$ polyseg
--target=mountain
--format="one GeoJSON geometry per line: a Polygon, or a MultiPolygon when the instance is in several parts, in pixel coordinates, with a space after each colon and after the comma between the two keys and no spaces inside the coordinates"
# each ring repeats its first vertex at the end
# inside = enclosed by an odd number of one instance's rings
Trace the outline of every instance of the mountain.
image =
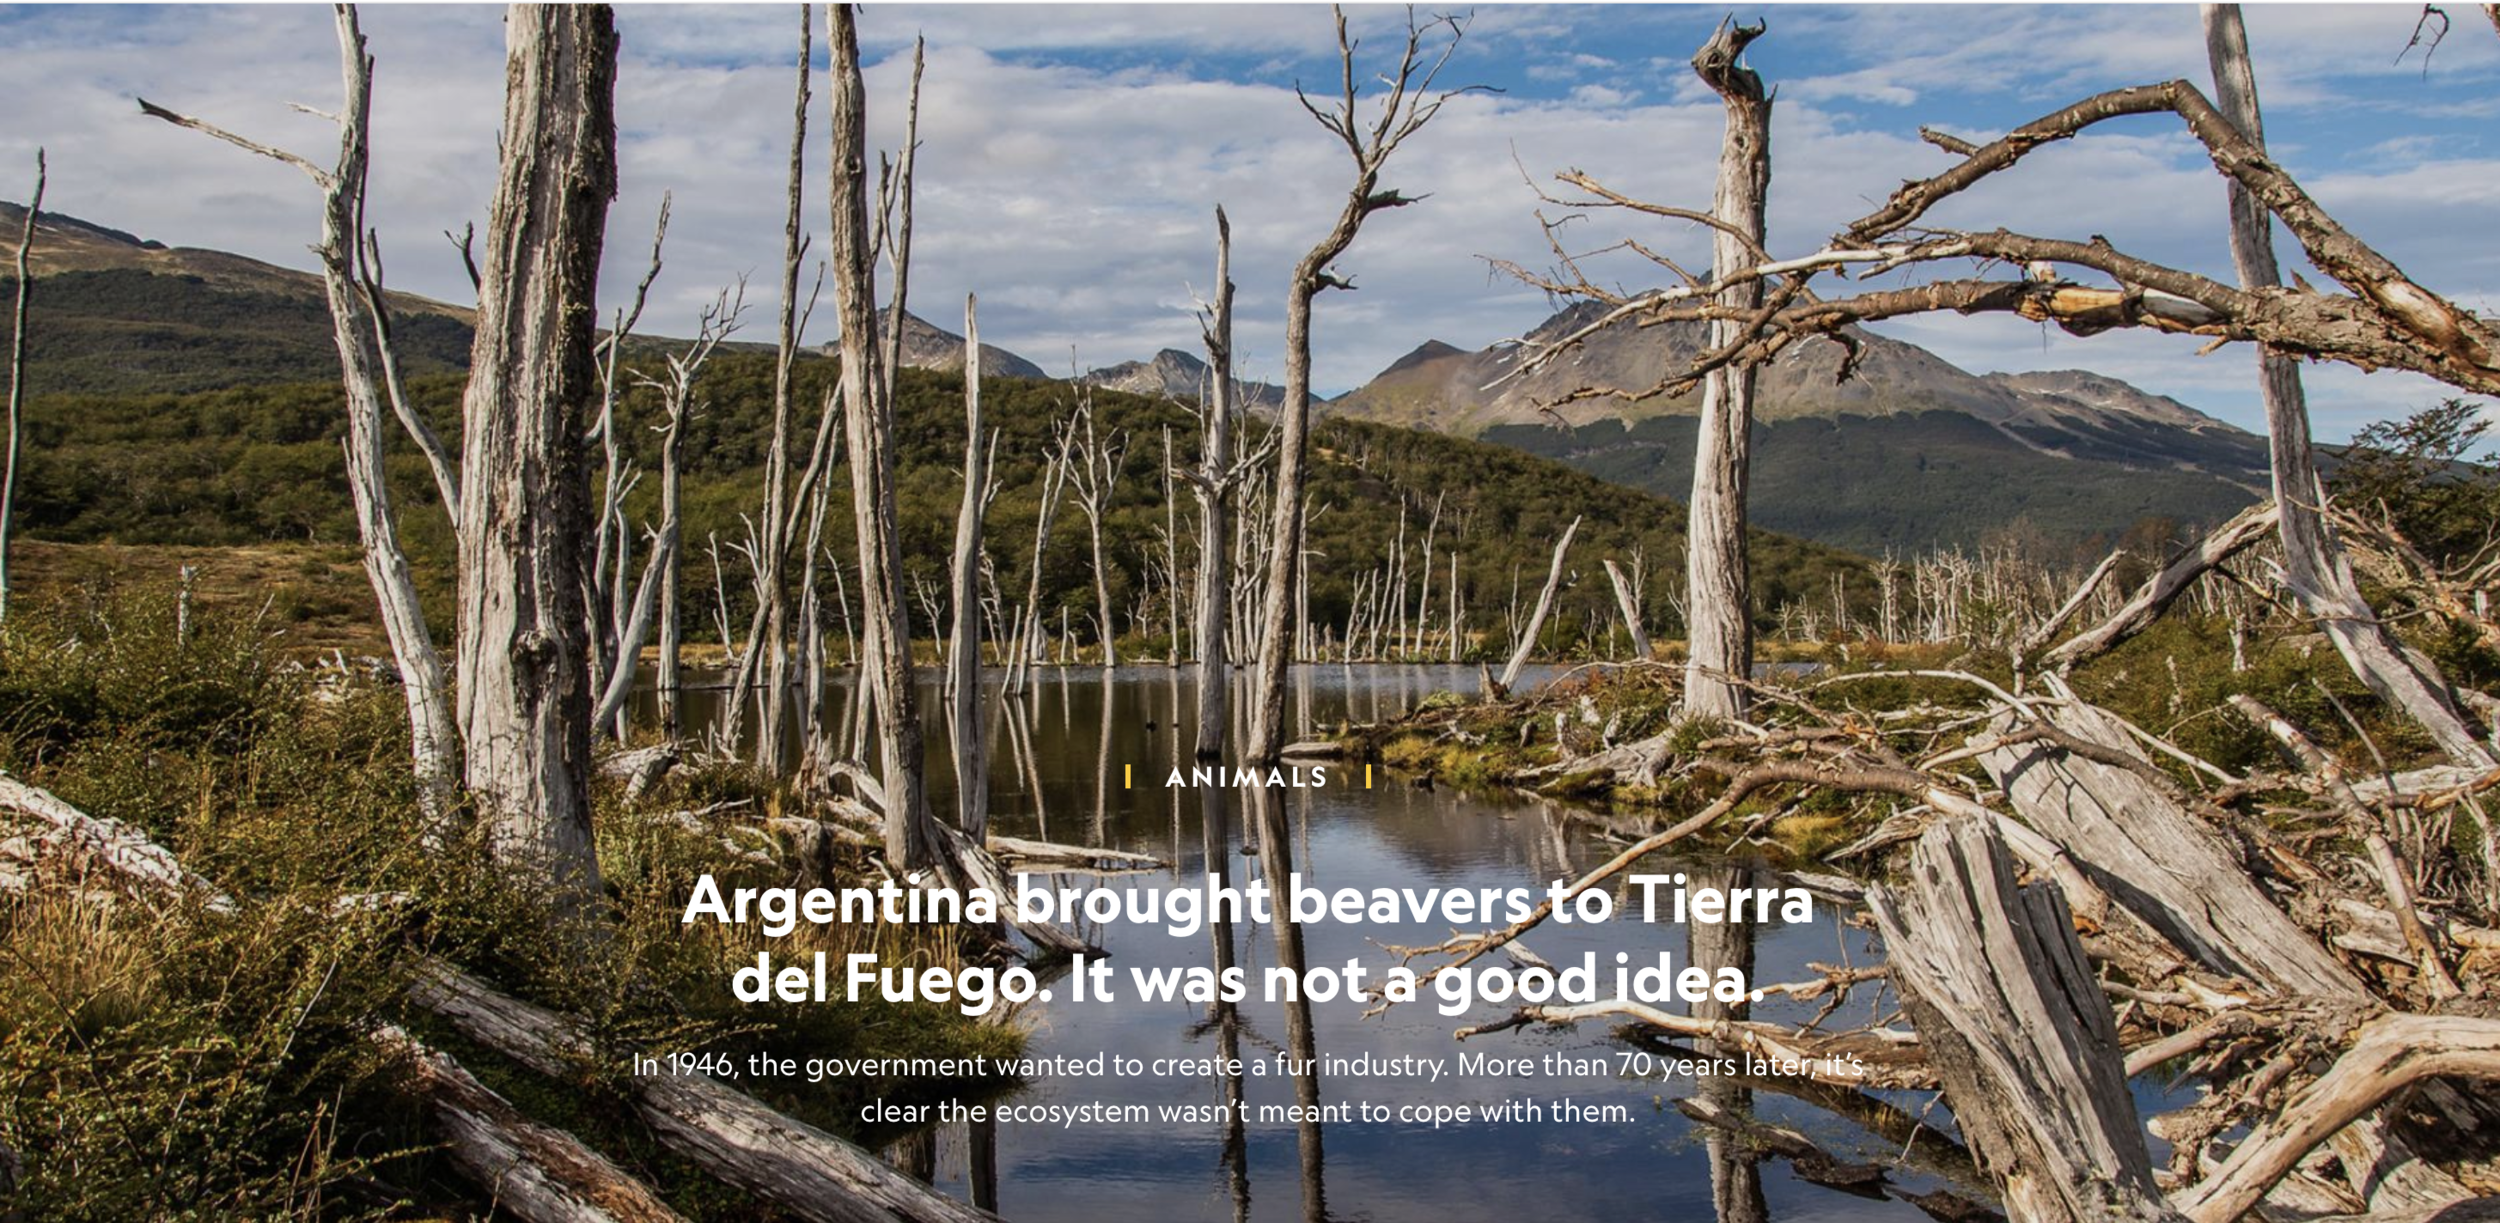
{"type": "MultiPolygon", "coordinates": [[[[2168,518],[2183,524],[2216,522],[2264,494],[2267,464],[2264,440],[2163,396],[2090,372],[1974,375],[1913,344],[1853,329],[1861,356],[1852,379],[1836,382],[1844,351],[1826,340],[1792,345],[1760,372],[1752,480],[1752,516],[1762,526],[1869,553],[1970,544],[2020,521],[2062,544],[2114,536],[2146,518],[2168,518]]],[[[1473,352],[1429,341],[1326,408],[1331,413],[1439,430],[1514,446],[1635,487],[1681,498],[1689,487],[1699,390],[1673,397],[1646,393],[1703,352],[1703,324],[1608,329],[1534,375],[1510,377],[1522,346],[1508,343],[1473,352]],[[1539,406],[1584,386],[1630,390],[1546,410],[1539,406]]],[[[1582,304],[1551,317],[1527,338],[1532,342],[1559,339],[1597,317],[1598,307],[1582,304]]]]}
{"type": "MultiPolygon", "coordinates": [[[[1211,368],[1194,354],[1166,347],[1148,361],[1131,361],[1091,371],[1079,377],[1078,382],[1150,397],[1195,402],[1205,393],[1211,368]]],[[[1263,382],[1239,382],[1240,401],[1243,407],[1273,410],[1282,406],[1286,398],[1283,387],[1263,382]]]]}
{"type": "MultiPolygon", "coordinates": [[[[964,336],[940,328],[905,309],[903,333],[902,362],[903,367],[945,372],[959,371],[964,365],[964,336]]],[[[981,347],[984,377],[1048,378],[1041,367],[1023,357],[985,342],[981,347]]],[[[825,344],[819,350],[828,358],[839,354],[839,341],[825,344]]],[[[890,308],[879,315],[880,335],[891,312],[890,308]]]]}
{"type": "MultiPolygon", "coordinates": [[[[333,381],[339,374],[324,290],[319,276],[220,251],[176,247],[47,210],[40,219],[29,266],[37,285],[29,324],[30,382],[36,393],[179,394],[276,383],[333,381]]],[[[410,376],[466,369],[472,337],[470,309],[394,291],[394,341],[410,376]]],[[[949,371],[961,368],[963,339],[906,312],[903,361],[907,367],[949,371]]],[[[984,344],[984,371],[993,376],[1043,378],[1042,369],[1018,355],[984,344]]],[[[13,238],[23,225],[23,206],[0,201],[0,232],[13,238]]],[[[680,343],[638,331],[627,349],[680,343]]],[[[0,284],[13,293],[14,277],[0,274],[0,284]]],[[[749,351],[761,347],[749,340],[731,346],[749,351]]]]}

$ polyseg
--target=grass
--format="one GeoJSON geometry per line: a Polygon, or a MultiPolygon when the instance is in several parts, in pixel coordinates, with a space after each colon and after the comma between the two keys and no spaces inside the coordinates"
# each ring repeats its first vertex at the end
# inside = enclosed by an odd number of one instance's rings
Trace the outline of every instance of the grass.
{"type": "MultiPolygon", "coordinates": [[[[712,870],[728,885],[788,882],[786,870],[724,861],[718,829],[688,830],[654,816],[710,793],[771,789],[734,768],[707,770],[631,805],[604,787],[594,802],[608,892],[597,938],[571,937],[535,891],[488,866],[475,845],[426,846],[406,765],[405,718],[395,689],[324,679],[290,659],[294,636],[195,583],[187,618],[169,585],[111,582],[21,599],[0,628],[0,766],[80,807],[139,827],[239,903],[231,914],[131,888],[49,851],[0,903],[0,1143],[18,1158],[17,1217],[67,1220],[474,1217],[485,1213],[474,1189],[452,1178],[391,1063],[364,1036],[378,1022],[408,1025],[539,1118],[573,1130],[697,1219],[773,1219],[773,1213],[661,1149],[623,1103],[625,1052],[696,1050],[885,1056],[1013,1054],[1020,1035],[926,1004],[739,1005],[728,995],[729,972],[761,943],[746,930],[688,934],[678,921],[692,878],[712,870]],[[447,958],[522,996],[579,1017],[600,1057],[562,1081],[532,1075],[461,1041],[404,1000],[405,983],[423,953],[447,958]],[[407,905],[340,909],[342,896],[405,893],[407,905]]],[[[775,950],[874,950],[890,962],[952,964],[962,955],[954,929],[839,925],[775,950]]],[[[871,1094],[922,1100],[1000,1085],[910,1081],[765,1092],[771,1102],[837,1133],[855,1133],[856,1104],[871,1094]]],[[[861,862],[833,862],[831,884],[856,881],[861,862]]],[[[39,830],[0,825],[0,841],[39,830]]]]}

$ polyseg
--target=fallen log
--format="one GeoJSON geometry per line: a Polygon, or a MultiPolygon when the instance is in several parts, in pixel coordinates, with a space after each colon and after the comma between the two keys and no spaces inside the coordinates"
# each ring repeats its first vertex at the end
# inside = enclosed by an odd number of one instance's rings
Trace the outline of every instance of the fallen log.
{"type": "Polygon", "coordinates": [[[1870,889],[1869,902],[1883,934],[1895,982],[1959,1125],[1980,1164],[1998,1182],[2011,1217],[2024,1223],[2101,1223],[2108,1220],[2178,1220],[2158,1188],[2122,1066],[2113,1016],[2076,935],[2063,897],[2052,884],[2015,885],[2013,857],[1988,820],[1947,817],[1920,836],[1903,883],[1870,889]]]}
{"type": "Polygon", "coordinates": [[[428,1047],[398,1027],[384,1025],[372,1037],[382,1048],[400,1054],[409,1070],[408,1084],[425,1099],[435,1131],[447,1141],[446,1155],[461,1174],[486,1191],[499,1213],[507,1213],[528,1223],[683,1223],[683,1217],[644,1185],[569,1134],[529,1119],[504,1098],[479,1082],[446,1053],[428,1047]]]}
{"type": "MultiPolygon", "coordinates": [[[[1979,761],[2023,820],[2063,850],[2088,879],[2195,961],[2214,972],[2250,980],[2287,995],[2374,1004],[2364,985],[2256,886],[2237,855],[2216,830],[2180,807],[2174,796],[2139,770],[2085,757],[2053,742],[2012,743],[1981,754],[1979,761]]],[[[2052,727],[2109,755],[2151,766],[2116,720],[2062,692],[2068,703],[2040,707],[2040,716],[2052,727]]],[[[1992,727],[2001,738],[2014,726],[2010,713],[1992,727]]]]}
{"type": "Polygon", "coordinates": [[[2365,1024],[2354,1044],[2319,1078],[2292,1096],[2271,1120],[2255,1128],[2214,1176],[2178,1196],[2179,1207],[2193,1223],[2232,1223],[2313,1150],[2405,1088],[2438,1076],[2500,1078],[2500,1020],[2440,1016],[2388,1015],[2365,1024]]]}
{"type": "Polygon", "coordinates": [[[2064,668],[2108,650],[2151,624],[2179,596],[2207,571],[2274,532],[2278,516],[2277,506],[2271,501],[2250,507],[2195,544],[2179,552],[2111,617],[2050,650],[2038,660],[2043,667],[2064,668]]]}
{"type": "MultiPolygon", "coordinates": [[[[385,1025],[370,1037],[387,1052],[408,1055],[418,1092],[425,1096],[439,1128],[449,1141],[453,1163],[501,1205],[528,1223],[655,1223],[680,1217],[643,1185],[563,1131],[532,1122],[457,1066],[448,1056],[424,1048],[399,1029],[385,1025]]],[[[236,902],[212,884],[186,871],[171,852],[121,822],[87,813],[41,789],[0,774],[0,807],[38,818],[55,829],[53,841],[92,855],[91,859],[153,890],[200,895],[211,912],[234,913],[236,902]]]]}
{"type": "Polygon", "coordinates": [[[1061,864],[1084,869],[1132,870],[1147,871],[1165,869],[1170,863],[1148,855],[1100,847],[1077,846],[1030,840],[992,833],[986,838],[990,849],[1003,862],[1019,866],[1061,864]]]}
{"type": "Polygon", "coordinates": [[[623,780],[626,784],[624,796],[628,802],[636,801],[679,763],[681,758],[678,746],[673,743],[662,743],[647,747],[614,753],[598,760],[596,773],[602,778],[623,780]]]}
{"type": "MultiPolygon", "coordinates": [[[[771,1109],[708,1076],[659,1073],[624,1079],[636,1111],[664,1143],[722,1180],[777,1205],[793,1217],[818,1223],[981,1223],[998,1217],[945,1195],[902,1174],[859,1147],[771,1109]]],[[[600,1056],[574,1026],[559,1015],[505,994],[438,960],[426,965],[410,995],[413,1002],[451,1022],[463,1035],[542,1074],[570,1080],[600,1056]]]]}

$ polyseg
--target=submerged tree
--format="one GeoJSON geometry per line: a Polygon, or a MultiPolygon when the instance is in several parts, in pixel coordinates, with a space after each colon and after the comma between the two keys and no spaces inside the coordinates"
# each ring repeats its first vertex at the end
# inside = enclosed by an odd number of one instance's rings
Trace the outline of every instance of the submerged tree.
{"type": "Polygon", "coordinates": [[[1286,680],[1297,624],[1298,594],[1304,590],[1305,502],[1311,379],[1311,331],[1314,299],[1324,290],[1354,288],[1330,270],[1372,214],[1418,200],[1379,185],[1381,172],[1396,148],[1435,117],[1456,91],[1435,92],[1436,79],[1463,37],[1465,20],[1449,16],[1418,24],[1410,17],[1402,52],[1394,69],[1381,77],[1387,87],[1375,119],[1363,118],[1356,65],[1359,41],[1352,38],[1342,8],[1335,15],[1341,74],[1340,95],[1325,109],[1297,88],[1302,107],[1345,146],[1355,167],[1354,181],[1331,228],[1298,262],[1287,285],[1284,400],[1280,412],[1271,548],[1259,622],[1247,759],[1264,764],[1280,758],[1286,735],[1286,680]],[[1427,40],[1436,29],[1448,34],[1436,55],[1427,52],[1427,40]]]}

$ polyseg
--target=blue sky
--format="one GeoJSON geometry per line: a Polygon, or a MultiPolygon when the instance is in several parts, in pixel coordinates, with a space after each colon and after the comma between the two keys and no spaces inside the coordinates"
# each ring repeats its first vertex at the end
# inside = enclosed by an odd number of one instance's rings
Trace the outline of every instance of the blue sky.
{"type": "MultiPolygon", "coordinates": [[[[1770,22],[1749,60],[1775,86],[1772,245],[1802,252],[1900,181],[1946,164],[1915,136],[1922,123],[1982,139],[2092,91],[2206,72],[2193,6],[1483,6],[1444,80],[1502,90],[1458,99],[1392,163],[1387,180],[1429,202],[1378,216],[1342,263],[1362,291],[1324,299],[1316,347],[1321,390],[1350,388],[1427,338],[1474,348],[1530,330],[1551,309],[1543,296],[1487,271],[1487,257],[1542,263],[1535,200],[1520,176],[1577,168],[1651,200],[1706,204],[1720,116],[1685,61],[1725,13],[1770,22]]],[[[1190,304],[1211,275],[1211,205],[1224,202],[1235,222],[1243,352],[1254,375],[1277,371],[1282,277],[1334,214],[1347,176],[1344,153],[1293,104],[1292,83],[1335,84],[1333,29],[1326,8],[1305,5],[877,6],[862,15],[876,139],[897,144],[910,37],[929,38],[914,310],[952,328],[967,290],[982,294],[984,336],[1051,368],[1094,367],[1195,343],[1190,304]]],[[[34,144],[52,147],[54,208],[175,244],[217,247],[304,267],[318,201],[293,172],[138,117],[135,94],[319,156],[327,126],[285,107],[334,101],[338,68],[327,8],[311,7],[0,7],[0,95],[20,100],[0,126],[0,196],[20,197],[34,144]]],[[[2425,71],[2419,50],[2399,61],[2419,6],[2251,6],[2248,17],[2274,151],[2316,195],[2422,281],[2486,313],[2500,311],[2499,37],[2469,4],[2425,71]]],[[[680,332],[727,279],[752,273],[763,296],[777,263],[795,6],[630,7],[622,11],[623,187],[612,214],[607,284],[620,296],[635,278],[661,192],[676,196],[670,255],[646,325],[680,332]]],[[[395,286],[457,301],[466,288],[441,231],[477,218],[492,179],[501,72],[499,9],[394,4],[364,14],[377,59],[375,208],[395,286]]],[[[2227,277],[2221,182],[2175,122],[2142,117],[2051,150],[1938,214],[1937,223],[2109,237],[2123,249],[2227,277]]],[[[2152,336],[2067,337],[2012,320],[1948,317],[1887,326],[1972,370],[2088,367],[2126,378],[2247,426],[2255,423],[2251,355],[2152,336]]],[[[2426,379],[2315,367],[2310,386],[2323,437],[2440,398],[2426,379]]],[[[1621,236],[1697,253],[1684,226],[1586,222],[1590,245],[1621,236]]],[[[1367,53],[1393,51],[1404,9],[1350,9],[1367,53]]],[[[821,226],[821,126],[811,146],[810,222],[821,226]]]]}

